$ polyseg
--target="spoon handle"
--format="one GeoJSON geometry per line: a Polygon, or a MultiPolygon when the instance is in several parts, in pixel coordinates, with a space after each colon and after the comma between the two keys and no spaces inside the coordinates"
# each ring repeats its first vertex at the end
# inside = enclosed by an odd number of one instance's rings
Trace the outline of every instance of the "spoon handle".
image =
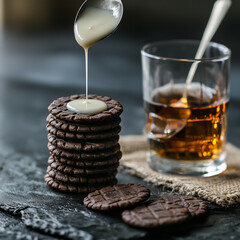
{"type": "MultiPolygon", "coordinates": [[[[208,22],[201,40],[199,47],[195,56],[195,59],[201,59],[208,45],[212,38],[226,14],[231,5],[231,0],[217,0],[214,5],[208,22]]],[[[186,80],[185,90],[183,96],[183,97],[187,97],[187,90],[192,80],[197,69],[198,65],[199,62],[194,62],[191,66],[191,67],[186,80]]]]}

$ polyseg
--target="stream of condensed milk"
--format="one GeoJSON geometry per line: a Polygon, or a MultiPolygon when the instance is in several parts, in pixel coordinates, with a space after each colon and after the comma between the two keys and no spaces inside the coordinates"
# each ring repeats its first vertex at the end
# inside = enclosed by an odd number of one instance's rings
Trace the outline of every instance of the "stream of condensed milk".
{"type": "Polygon", "coordinates": [[[89,114],[95,114],[107,110],[107,104],[99,100],[93,99],[88,99],[88,49],[94,44],[107,36],[116,28],[118,23],[118,19],[114,15],[112,11],[91,7],[87,7],[81,15],[81,16],[75,23],[74,28],[74,32],[76,40],[80,46],[84,48],[85,54],[86,78],[86,99],[79,99],[71,101],[67,105],[68,110],[73,111],[78,113],[89,114]]]}

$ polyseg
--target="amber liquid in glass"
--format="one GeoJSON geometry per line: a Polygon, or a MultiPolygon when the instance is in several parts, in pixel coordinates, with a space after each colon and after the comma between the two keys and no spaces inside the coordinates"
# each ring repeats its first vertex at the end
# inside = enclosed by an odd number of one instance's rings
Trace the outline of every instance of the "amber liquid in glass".
{"type": "Polygon", "coordinates": [[[151,101],[144,101],[144,107],[147,114],[147,118],[146,129],[148,137],[150,150],[151,153],[165,159],[181,161],[200,161],[214,159],[218,159],[225,150],[227,117],[226,115],[228,100],[222,101],[218,101],[218,94],[206,87],[205,90],[203,88],[198,94],[194,93],[188,95],[188,108],[178,108],[168,106],[172,103],[176,102],[181,98],[182,94],[180,91],[168,91],[163,94],[163,91],[156,91],[151,101]]]}

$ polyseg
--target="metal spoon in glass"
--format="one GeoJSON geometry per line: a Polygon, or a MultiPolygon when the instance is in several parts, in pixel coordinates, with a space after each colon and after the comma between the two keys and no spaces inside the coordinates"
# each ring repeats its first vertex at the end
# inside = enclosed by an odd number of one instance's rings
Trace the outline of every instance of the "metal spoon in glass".
{"type": "Polygon", "coordinates": [[[74,32],[76,40],[80,46],[84,48],[85,52],[86,72],[86,99],[80,99],[72,101],[67,105],[68,109],[75,112],[79,113],[92,114],[96,113],[101,112],[107,109],[107,105],[103,102],[95,99],[88,99],[88,48],[92,46],[95,43],[107,37],[113,33],[117,28],[121,20],[123,13],[123,6],[121,0],[86,0],[79,9],[75,19],[74,26],[74,32]]]}
{"type": "MultiPolygon", "coordinates": [[[[219,26],[226,14],[231,5],[231,0],[217,0],[214,5],[207,25],[200,43],[199,47],[195,56],[195,59],[201,59],[208,45],[219,26]]],[[[188,107],[188,103],[187,98],[188,90],[192,81],[196,71],[199,63],[198,61],[194,61],[194,62],[191,66],[190,70],[187,77],[184,90],[183,95],[180,99],[180,100],[176,102],[171,104],[170,106],[175,107],[180,107],[184,108],[188,107]]]]}

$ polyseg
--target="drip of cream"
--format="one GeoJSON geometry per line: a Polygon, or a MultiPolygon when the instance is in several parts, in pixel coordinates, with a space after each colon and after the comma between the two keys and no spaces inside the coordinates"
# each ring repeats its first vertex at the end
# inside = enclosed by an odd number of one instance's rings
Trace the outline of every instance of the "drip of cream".
{"type": "Polygon", "coordinates": [[[91,7],[87,7],[83,12],[80,17],[75,23],[74,28],[74,32],[76,40],[80,46],[84,48],[85,52],[86,79],[86,100],[80,100],[82,99],[72,101],[67,104],[68,110],[73,111],[78,113],[89,114],[95,114],[103,111],[107,109],[107,105],[103,102],[99,100],[93,99],[88,99],[88,50],[90,46],[97,42],[106,37],[117,27],[118,23],[118,18],[115,17],[112,11],[91,7]]]}

